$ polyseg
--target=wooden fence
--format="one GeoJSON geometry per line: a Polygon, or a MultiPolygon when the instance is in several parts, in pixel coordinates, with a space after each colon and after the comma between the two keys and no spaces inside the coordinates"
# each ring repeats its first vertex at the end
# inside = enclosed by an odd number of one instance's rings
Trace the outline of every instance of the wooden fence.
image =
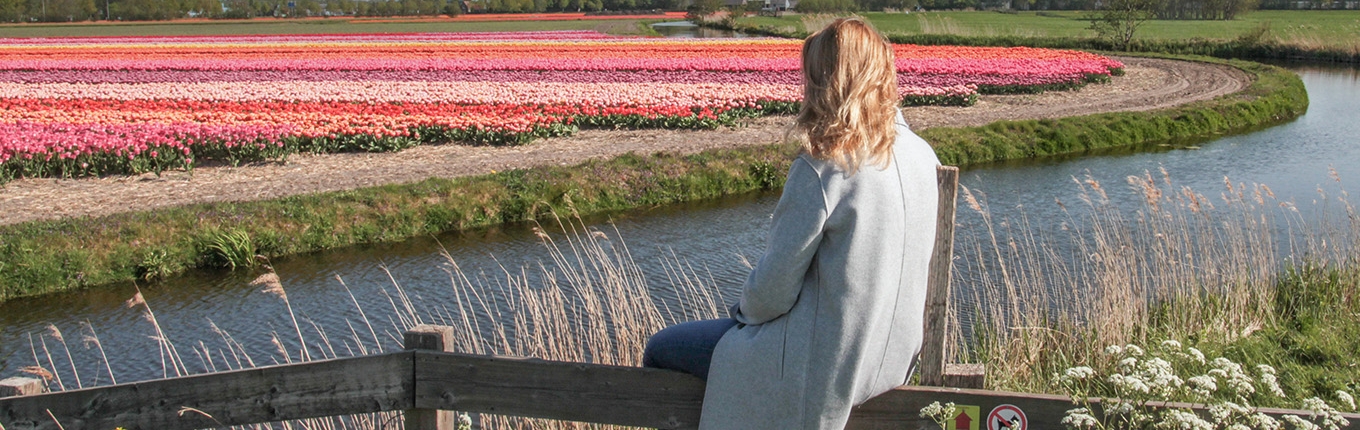
{"type": "MultiPolygon", "coordinates": [[[[41,429],[195,429],[402,410],[407,430],[453,430],[453,411],[483,413],[665,429],[696,428],[705,387],[700,379],[675,371],[510,357],[481,356],[448,352],[453,331],[450,327],[419,326],[403,334],[407,351],[265,367],[42,394],[43,381],[27,378],[0,380],[0,430],[41,429]]],[[[902,386],[853,409],[848,429],[934,429],[936,424],[919,416],[919,410],[933,402],[954,402],[968,412],[957,421],[959,429],[990,429],[984,421],[993,413],[1023,412],[1029,429],[1061,429],[1060,420],[1072,405],[1068,397],[981,390],[986,371],[979,365],[945,365],[945,338],[957,179],[956,168],[944,167],[939,170],[940,198],[939,227],[930,269],[923,353],[918,360],[924,386],[902,386]]],[[[1360,430],[1360,415],[1349,415],[1353,429],[1360,430]]],[[[1304,411],[1262,410],[1274,414],[1308,414],[1304,411]]]]}
{"type": "MultiPolygon", "coordinates": [[[[0,398],[0,424],[6,429],[194,429],[375,412],[404,411],[406,429],[453,429],[453,414],[449,410],[667,429],[696,428],[705,385],[696,377],[673,371],[508,357],[469,355],[441,351],[452,343],[452,327],[420,326],[405,334],[408,351],[266,367],[43,394],[0,398]]],[[[980,422],[994,410],[1019,410],[1027,416],[1027,429],[1061,429],[1060,420],[1072,405],[1068,397],[944,387],[904,386],[874,398],[853,410],[848,429],[936,429],[935,424],[918,416],[918,411],[932,402],[953,402],[970,410],[960,428],[989,428],[980,422]],[[976,419],[980,427],[969,426],[976,419]]],[[[1306,411],[1262,410],[1274,414],[1290,413],[1308,415],[1306,411]]],[[[1354,424],[1349,429],[1360,429],[1360,415],[1348,415],[1354,424]]]]}

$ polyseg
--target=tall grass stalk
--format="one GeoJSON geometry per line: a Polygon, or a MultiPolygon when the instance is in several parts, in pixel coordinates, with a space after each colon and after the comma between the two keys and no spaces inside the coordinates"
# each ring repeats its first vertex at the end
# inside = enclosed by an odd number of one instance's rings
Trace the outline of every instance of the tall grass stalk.
{"type": "MultiPolygon", "coordinates": [[[[1136,211],[1119,210],[1103,184],[1091,177],[1073,178],[1078,191],[1076,202],[1054,201],[1065,218],[1059,231],[1037,231],[1023,214],[995,221],[985,202],[965,187],[962,194],[968,207],[979,214],[981,228],[962,228],[957,252],[971,255],[957,268],[952,317],[953,360],[987,363],[991,388],[1033,392],[1052,391],[1050,376],[1074,365],[1109,366],[1108,356],[1100,353],[1106,345],[1143,344],[1168,338],[1227,345],[1276,323],[1275,302],[1278,282],[1287,265],[1315,261],[1355,264],[1360,235],[1354,209],[1345,198],[1320,200],[1342,205],[1349,220],[1321,220],[1330,230],[1302,216],[1292,202],[1278,202],[1269,186],[1234,183],[1226,178],[1218,196],[1208,196],[1178,185],[1163,171],[1126,178],[1129,195],[1141,203],[1136,211]],[[1288,230],[1291,244],[1276,243],[1274,231],[1288,230]]],[[[1336,209],[1323,206],[1316,213],[1327,214],[1336,209]]]]}
{"type": "MultiPolygon", "coordinates": [[[[383,317],[365,310],[341,277],[335,278],[350,296],[358,321],[348,317],[342,336],[329,336],[326,327],[296,315],[281,279],[273,272],[258,276],[250,285],[284,301],[297,341],[270,334],[276,351],[252,351],[209,320],[215,339],[202,339],[190,345],[190,362],[180,355],[179,348],[169,340],[140,290],[126,304],[140,310],[153,331],[160,353],[164,377],[257,367],[257,363],[308,361],[400,349],[401,332],[423,322],[453,326],[458,333],[453,350],[467,353],[516,356],[617,365],[640,365],[644,342],[654,332],[675,322],[716,317],[724,310],[723,300],[709,278],[673,255],[661,263],[670,286],[649,286],[645,274],[616,230],[608,233],[573,220],[556,219],[554,229],[563,234],[548,234],[543,227],[536,230],[549,257],[534,267],[497,267],[492,270],[466,271],[446,252],[444,266],[455,301],[446,305],[424,300],[417,291],[406,290],[384,266],[390,284],[381,290],[392,310],[383,317]],[[383,328],[372,323],[385,317],[390,323],[383,328]],[[667,301],[652,294],[661,290],[667,301]]],[[[246,428],[365,429],[401,427],[400,412],[391,412],[257,425],[246,428]]],[[[32,372],[53,380],[64,375],[82,383],[73,359],[69,370],[60,370],[44,341],[46,337],[60,337],[54,325],[34,343],[32,372]],[[39,361],[39,348],[48,360],[39,361]]],[[[595,425],[486,415],[476,417],[478,428],[602,428],[595,425]]],[[[103,348],[92,326],[85,342],[103,348]]],[[[116,380],[106,357],[103,362],[112,382],[116,380]]],[[[185,410],[211,417],[215,411],[185,410]]],[[[53,389],[66,390],[66,386],[57,380],[53,389]]]]}
{"type": "MultiPolygon", "coordinates": [[[[1360,220],[1345,191],[1320,194],[1319,220],[1306,219],[1291,201],[1277,201],[1269,186],[1225,182],[1215,197],[1177,185],[1166,171],[1128,177],[1124,188],[1140,204],[1135,211],[1122,210],[1105,185],[1090,176],[1074,179],[1077,199],[1053,203],[1065,219],[1059,231],[1038,231],[1025,214],[995,219],[983,194],[964,188],[964,205],[979,214],[980,226],[961,226],[956,254],[969,256],[956,266],[952,319],[953,360],[986,362],[991,388],[1036,392],[1054,391],[1050,375],[1077,364],[1108,368],[1104,347],[1172,338],[1227,344],[1276,325],[1291,308],[1278,305],[1282,274],[1304,274],[1286,269],[1318,263],[1360,267],[1360,220]],[[1288,230],[1289,243],[1275,243],[1277,230],[1288,230]]],[[[449,325],[457,331],[454,351],[618,365],[638,365],[647,336],[672,323],[720,316],[725,303],[710,277],[673,255],[661,262],[668,286],[651,285],[620,235],[585,225],[577,218],[554,218],[553,235],[541,226],[534,230],[549,256],[535,266],[471,269],[462,267],[445,251],[443,264],[454,301],[446,304],[429,301],[403,287],[384,266],[390,284],[381,290],[392,310],[385,316],[366,311],[341,277],[364,331],[349,317],[342,336],[330,336],[320,324],[299,321],[277,275],[260,276],[254,283],[285,302],[298,341],[295,347],[274,334],[278,352],[253,351],[209,321],[218,339],[191,347],[198,366],[191,370],[163,330],[139,289],[127,306],[139,307],[154,330],[165,376],[256,367],[257,363],[290,361],[294,349],[304,361],[399,348],[401,332],[423,323],[449,325]]],[[[283,428],[386,428],[401,419],[397,412],[282,423],[283,428]]],[[[24,369],[64,388],[61,372],[82,385],[80,373],[61,371],[40,334],[38,344],[30,341],[34,365],[24,369]],[[47,360],[39,361],[39,343],[47,360]]],[[[480,415],[476,419],[480,428],[595,428],[586,424],[480,415]]],[[[1360,296],[1359,291],[1309,291],[1312,302],[1340,295],[1360,296]]],[[[1357,289],[1342,280],[1323,287],[1357,289]]]]}

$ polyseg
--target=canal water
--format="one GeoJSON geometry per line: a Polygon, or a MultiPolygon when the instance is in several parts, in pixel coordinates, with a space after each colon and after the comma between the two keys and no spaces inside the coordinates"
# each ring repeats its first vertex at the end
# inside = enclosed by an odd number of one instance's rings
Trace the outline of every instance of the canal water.
{"type": "Polygon", "coordinates": [[[749,37],[748,35],[730,30],[725,30],[702,27],[688,21],[669,21],[652,24],[652,28],[658,33],[667,38],[740,38],[749,37]]]}
{"type": "MultiPolygon", "coordinates": [[[[1163,168],[1176,182],[1212,196],[1221,192],[1225,176],[1235,182],[1268,184],[1280,202],[1296,202],[1301,209],[1319,198],[1319,188],[1335,198],[1338,189],[1360,190],[1360,69],[1294,65],[1308,87],[1311,109],[1298,120],[1262,130],[1204,141],[1151,146],[1139,152],[1124,151],[977,166],[963,172],[960,182],[985,200],[994,221],[1025,216],[1030,230],[1059,231],[1072,219],[1055,201],[1065,201],[1070,209],[1078,199],[1074,179],[1094,178],[1110,189],[1126,190],[1125,178],[1150,172],[1160,180],[1163,168]]],[[[452,320],[455,300],[469,300],[468,291],[450,288],[452,264],[488,289],[503,284],[507,274],[525,273],[531,283],[540,282],[537,267],[552,258],[532,225],[511,225],[488,229],[296,256],[273,262],[305,337],[330,337],[338,355],[358,354],[360,347],[342,339],[374,339],[361,347],[369,351],[397,348],[405,298],[421,313],[452,320]],[[359,308],[376,329],[360,326],[359,308]]],[[[71,387],[77,371],[85,385],[109,383],[101,356],[106,353],[119,382],[156,378],[166,373],[155,337],[158,331],[140,309],[124,306],[136,291],[130,284],[0,302],[0,378],[16,376],[24,366],[53,363],[71,387]]],[[[604,236],[608,246],[629,251],[658,299],[672,300],[676,262],[732,301],[748,270],[743,261],[757,261],[778,193],[765,192],[708,201],[600,215],[582,220],[587,237],[604,236]]],[[[206,367],[194,347],[232,342],[249,351],[258,366],[285,360],[271,342],[272,336],[295,340],[293,319],[283,300],[248,284],[254,277],[248,273],[204,270],[140,287],[164,337],[173,342],[190,371],[206,367]]],[[[979,216],[960,200],[959,237],[985,236],[979,216]]],[[[1142,204],[1136,194],[1111,191],[1111,203],[1135,210],[1142,204]]],[[[969,283],[957,281],[977,274],[956,274],[956,292],[969,283]]],[[[563,237],[551,225],[543,228],[560,242],[563,237]]],[[[212,345],[213,355],[236,355],[212,345]]]]}

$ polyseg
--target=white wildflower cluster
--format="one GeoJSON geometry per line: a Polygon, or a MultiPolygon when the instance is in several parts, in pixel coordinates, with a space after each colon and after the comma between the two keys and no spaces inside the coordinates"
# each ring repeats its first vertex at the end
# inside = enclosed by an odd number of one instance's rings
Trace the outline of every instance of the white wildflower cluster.
{"type": "Polygon", "coordinates": [[[1225,422],[1235,422],[1239,420],[1244,420],[1255,412],[1253,409],[1233,402],[1222,402],[1224,403],[1214,404],[1209,406],[1208,411],[1211,418],[1216,422],[1222,423],[1225,422]]]}
{"type": "Polygon", "coordinates": [[[1089,409],[1085,408],[1077,408],[1066,411],[1066,416],[1060,421],[1067,429],[1093,429],[1101,426],[1099,420],[1094,417],[1089,409]]]}
{"type": "Polygon", "coordinates": [[[1057,380],[1066,387],[1071,387],[1076,384],[1092,379],[1096,376],[1096,371],[1090,367],[1084,366],[1080,366],[1066,369],[1061,375],[1055,375],[1057,380]]]}
{"type": "Polygon", "coordinates": [[[1161,429],[1192,430],[1214,430],[1215,426],[1192,412],[1174,409],[1166,411],[1161,420],[1155,427],[1161,429]]]}
{"type": "Polygon", "coordinates": [[[466,413],[459,413],[456,418],[457,418],[456,430],[471,430],[472,426],[472,421],[470,416],[466,413]]]}
{"type": "Polygon", "coordinates": [[[1192,362],[1203,365],[1206,361],[1204,354],[1198,349],[1193,347],[1183,348],[1179,341],[1171,340],[1166,340],[1161,343],[1161,348],[1167,355],[1178,359],[1192,362]]]}
{"type": "Polygon", "coordinates": [[[1277,420],[1269,415],[1258,412],[1249,417],[1247,422],[1254,428],[1260,430],[1282,430],[1283,428],[1282,424],[1277,420]]]}
{"type": "Polygon", "coordinates": [[[1213,368],[1207,373],[1220,379],[1229,392],[1234,394],[1241,398],[1247,398],[1255,393],[1254,379],[1244,372],[1240,365],[1224,357],[1220,357],[1215,359],[1210,363],[1213,368]]]}
{"type": "Polygon", "coordinates": [[[1356,402],[1354,398],[1349,392],[1342,390],[1337,390],[1336,394],[1340,403],[1345,406],[1352,411],[1357,411],[1357,406],[1356,402]]]}
{"type": "Polygon", "coordinates": [[[1292,428],[1298,430],[1321,430],[1320,426],[1295,415],[1285,415],[1282,417],[1285,422],[1289,423],[1292,428]]]}
{"type": "Polygon", "coordinates": [[[1146,360],[1140,361],[1133,357],[1127,357],[1119,363],[1120,373],[1112,375],[1107,380],[1116,390],[1122,393],[1135,393],[1151,395],[1155,397],[1164,398],[1172,395],[1183,385],[1184,381],[1176,375],[1171,363],[1159,357],[1153,357],[1146,360]]]}
{"type": "Polygon", "coordinates": [[[1129,416],[1134,415],[1137,411],[1137,407],[1133,402],[1125,401],[1113,401],[1108,406],[1107,412],[1114,415],[1118,415],[1129,416]]]}
{"type": "Polygon", "coordinates": [[[1218,389],[1217,384],[1217,379],[1209,375],[1199,375],[1187,379],[1187,383],[1192,393],[1196,394],[1201,400],[1211,398],[1218,389]]]}
{"type": "Polygon", "coordinates": [[[1257,368],[1260,378],[1261,383],[1269,393],[1278,397],[1285,397],[1285,394],[1279,385],[1276,375],[1276,370],[1272,367],[1261,363],[1257,368]]]}
{"type": "Polygon", "coordinates": [[[943,429],[947,428],[947,422],[958,414],[955,403],[951,402],[942,405],[940,402],[936,401],[922,408],[919,412],[919,417],[930,419],[943,429]]]}
{"type": "Polygon", "coordinates": [[[1304,400],[1303,405],[1304,409],[1309,410],[1313,414],[1310,418],[1316,419],[1321,417],[1322,421],[1322,428],[1329,430],[1337,430],[1350,425],[1349,421],[1337,410],[1318,397],[1313,397],[1304,400]]]}
{"type": "MultiPolygon", "coordinates": [[[[1092,412],[1088,403],[1091,393],[1084,390],[1099,386],[1100,373],[1089,367],[1074,367],[1054,376],[1067,389],[1078,407],[1068,411],[1061,423],[1069,430],[1088,430],[1112,428],[1146,428],[1188,430],[1338,430],[1350,424],[1340,412],[1319,398],[1308,399],[1303,406],[1312,414],[1306,418],[1287,414],[1278,418],[1259,412],[1249,403],[1258,391],[1282,398],[1286,396],[1279,383],[1276,369],[1268,365],[1254,365],[1255,377],[1242,365],[1223,357],[1206,362],[1204,352],[1175,340],[1166,340],[1147,350],[1133,344],[1108,346],[1104,351],[1114,358],[1114,373],[1103,379],[1114,392],[1114,398],[1102,398],[1103,407],[1099,413],[1092,412]],[[1206,373],[1182,380],[1176,373],[1177,365],[1189,365],[1187,371],[1207,369],[1206,373]],[[1165,402],[1186,401],[1203,405],[1202,415],[1189,408],[1175,408],[1165,402]]],[[[1341,407],[1354,410],[1358,407],[1351,391],[1336,391],[1336,397],[1341,407]]]]}
{"type": "Polygon", "coordinates": [[[1193,347],[1187,348],[1187,354],[1191,360],[1199,364],[1205,364],[1206,359],[1203,353],[1199,350],[1193,347]]]}

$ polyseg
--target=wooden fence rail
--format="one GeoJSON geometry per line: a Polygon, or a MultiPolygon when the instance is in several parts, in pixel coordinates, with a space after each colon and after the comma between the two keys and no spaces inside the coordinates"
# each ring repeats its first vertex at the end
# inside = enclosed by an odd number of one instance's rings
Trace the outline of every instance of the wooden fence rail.
{"type": "MultiPolygon", "coordinates": [[[[410,422],[411,416],[432,410],[451,410],[668,429],[697,427],[704,386],[700,379],[678,372],[643,368],[413,350],[385,354],[225,372],[36,395],[0,398],[0,423],[6,430],[35,429],[79,429],[190,429],[362,413],[417,410],[408,414],[407,429],[431,428],[410,422]],[[186,407],[203,412],[185,412],[186,407]]],[[[940,387],[904,386],[879,396],[854,409],[848,429],[933,429],[935,424],[917,416],[920,409],[935,401],[977,406],[978,420],[1000,405],[1011,405],[1026,413],[1030,429],[1061,429],[1060,420],[1072,404],[1063,396],[940,387]]],[[[1349,414],[1352,429],[1360,429],[1360,415],[1349,414]]],[[[1266,410],[1272,414],[1289,413],[1308,415],[1306,411],[1266,410]]]]}

